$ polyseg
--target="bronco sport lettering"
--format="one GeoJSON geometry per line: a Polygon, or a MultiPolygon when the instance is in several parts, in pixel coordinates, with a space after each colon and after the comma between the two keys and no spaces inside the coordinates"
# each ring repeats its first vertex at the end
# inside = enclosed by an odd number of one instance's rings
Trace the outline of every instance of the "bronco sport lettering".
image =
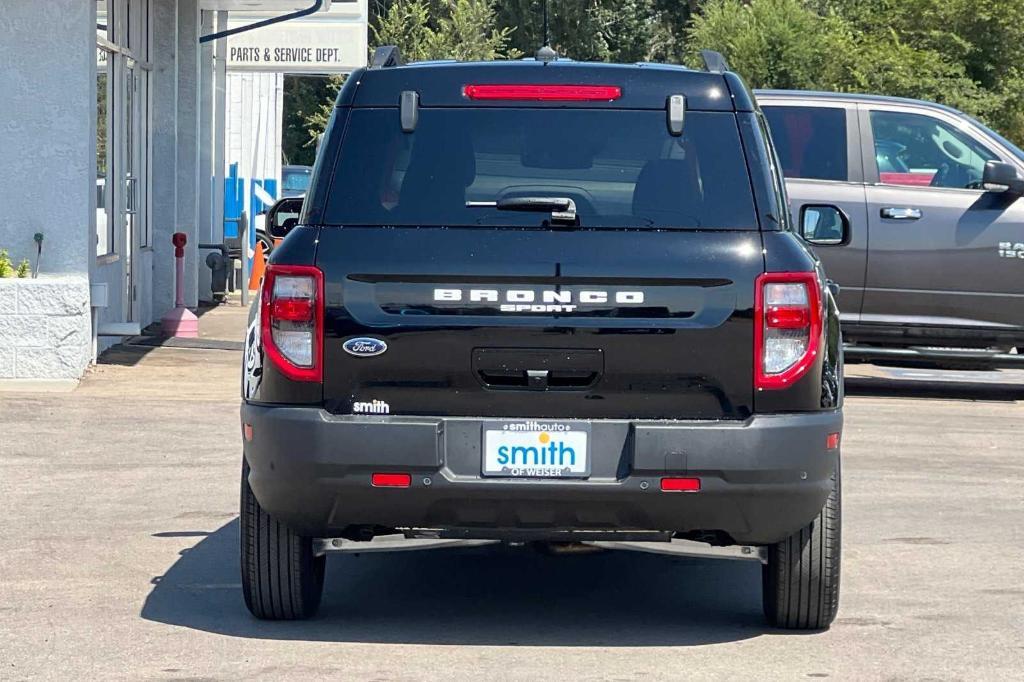
{"type": "Polygon", "coordinates": [[[614,292],[586,290],[575,293],[570,290],[509,290],[503,291],[484,289],[471,289],[464,293],[461,289],[434,289],[434,300],[438,302],[460,302],[464,300],[483,303],[503,301],[498,308],[503,312],[572,312],[578,309],[578,305],[572,303],[575,299],[579,304],[603,304],[611,302],[620,305],[640,305],[644,303],[644,291],[618,291],[614,292]]]}

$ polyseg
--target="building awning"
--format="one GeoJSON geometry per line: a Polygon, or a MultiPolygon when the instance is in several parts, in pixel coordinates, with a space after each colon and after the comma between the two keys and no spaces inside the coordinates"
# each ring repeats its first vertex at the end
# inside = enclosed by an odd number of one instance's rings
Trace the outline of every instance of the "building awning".
{"type": "MultiPolygon", "coordinates": [[[[243,11],[290,12],[308,8],[312,3],[308,0],[200,0],[200,7],[204,10],[243,11]]],[[[332,0],[324,0],[322,11],[329,11],[332,0]]],[[[346,0],[334,0],[343,4],[346,0]]]]}

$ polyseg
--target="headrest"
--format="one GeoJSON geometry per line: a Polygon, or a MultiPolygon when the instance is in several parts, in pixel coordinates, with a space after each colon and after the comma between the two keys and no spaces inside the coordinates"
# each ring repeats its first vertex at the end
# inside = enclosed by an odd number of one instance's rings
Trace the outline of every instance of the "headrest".
{"type": "Polygon", "coordinates": [[[694,163],[687,159],[663,159],[646,162],[639,175],[634,189],[632,206],[634,215],[652,217],[661,214],[665,217],[682,215],[699,216],[702,212],[703,194],[698,174],[694,163]]]}

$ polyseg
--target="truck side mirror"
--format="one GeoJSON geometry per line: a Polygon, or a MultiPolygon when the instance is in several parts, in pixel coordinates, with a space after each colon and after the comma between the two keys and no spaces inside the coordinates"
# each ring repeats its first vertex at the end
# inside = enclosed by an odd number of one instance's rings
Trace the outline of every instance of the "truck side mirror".
{"type": "Polygon", "coordinates": [[[268,234],[275,239],[285,237],[298,223],[304,199],[303,197],[289,197],[278,200],[266,214],[265,228],[268,234]]]}
{"type": "Polygon", "coordinates": [[[983,173],[982,186],[986,191],[995,192],[1008,192],[1018,196],[1024,195],[1024,181],[1019,177],[1016,167],[1006,162],[990,160],[986,162],[983,173]]]}
{"type": "Polygon", "coordinates": [[[801,208],[800,221],[801,235],[807,242],[816,245],[832,246],[848,244],[850,239],[850,221],[844,212],[836,206],[828,205],[806,205],[801,208]]]}

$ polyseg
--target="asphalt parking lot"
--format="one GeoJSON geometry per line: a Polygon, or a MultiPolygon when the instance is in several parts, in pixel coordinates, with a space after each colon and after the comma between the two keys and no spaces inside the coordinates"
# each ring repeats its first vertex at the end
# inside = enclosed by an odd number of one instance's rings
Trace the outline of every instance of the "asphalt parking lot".
{"type": "Polygon", "coordinates": [[[578,556],[547,556],[526,548],[489,547],[331,557],[322,615],[306,623],[265,623],[251,619],[241,600],[237,563],[237,514],[239,461],[237,353],[223,350],[130,348],[110,353],[73,394],[0,395],[0,496],[5,514],[0,533],[0,679],[615,679],[665,678],[1024,679],[1024,414],[1018,402],[860,395],[848,398],[844,453],[844,555],[841,609],[829,632],[795,635],[765,628],[760,613],[759,566],[749,562],[680,558],[620,551],[578,556]]]}

